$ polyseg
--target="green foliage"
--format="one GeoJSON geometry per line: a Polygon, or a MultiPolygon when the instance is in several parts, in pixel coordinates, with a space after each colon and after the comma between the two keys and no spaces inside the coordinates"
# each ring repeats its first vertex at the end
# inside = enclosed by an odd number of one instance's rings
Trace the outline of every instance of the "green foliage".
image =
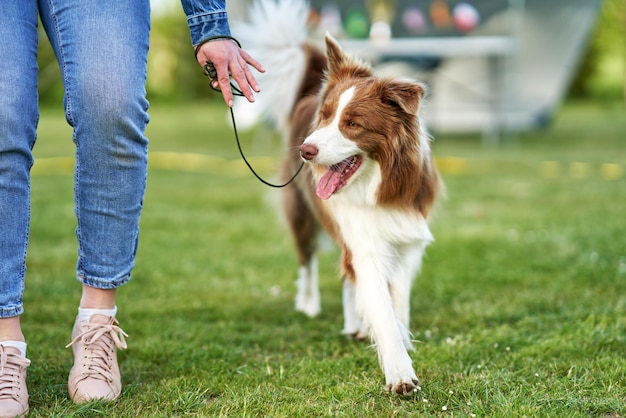
{"type": "Polygon", "coordinates": [[[64,90],[58,63],[53,50],[48,40],[41,24],[38,29],[39,35],[38,53],[39,77],[38,81],[39,95],[39,100],[41,104],[46,105],[62,106],[64,94],[64,90]]]}
{"type": "Polygon", "coordinates": [[[207,96],[208,84],[207,79],[203,76],[201,68],[195,58],[185,17],[181,9],[178,13],[159,15],[153,18],[151,36],[151,46],[148,61],[148,80],[147,84],[148,98],[152,101],[170,101],[193,100],[207,96]]]}
{"type": "Polygon", "coordinates": [[[581,98],[612,99],[626,99],[626,3],[622,0],[604,0],[595,28],[593,32],[586,52],[583,58],[577,75],[574,80],[570,92],[570,96],[581,98]]]}
{"type": "MultiPolygon", "coordinates": [[[[431,226],[437,240],[428,250],[422,274],[416,279],[412,301],[411,327],[417,341],[412,357],[422,384],[421,391],[405,399],[385,393],[375,353],[366,343],[353,341],[339,334],[342,324],[341,287],[337,277],[337,250],[322,253],[320,264],[323,312],[313,320],[294,312],[296,260],[289,237],[272,204],[275,193],[259,183],[240,162],[223,106],[206,103],[184,108],[154,106],[149,130],[152,157],[137,264],[132,281],[118,292],[119,320],[129,335],[129,349],[119,354],[125,390],[118,402],[73,406],[65,393],[72,352],[63,348],[68,342],[81,288],[73,278],[76,253],[72,199],[71,164],[55,164],[51,157],[72,158],[71,135],[59,111],[43,113],[32,184],[32,230],[25,298],[26,312],[22,320],[32,362],[28,370],[32,417],[245,417],[260,416],[283,417],[336,416],[620,417],[626,415],[626,316],[626,154],[622,153],[626,119],[622,109],[569,104],[562,110],[551,130],[523,134],[496,148],[485,148],[478,137],[441,136],[433,143],[447,186],[448,198],[442,201],[431,226]],[[205,157],[201,164],[168,165],[168,159],[188,153],[205,157]],[[620,176],[605,176],[605,163],[622,169],[620,176]],[[588,163],[588,170],[581,170],[574,164],[588,163]]],[[[267,178],[278,172],[282,148],[278,140],[261,129],[243,135],[244,145],[254,163],[267,178]]]]}

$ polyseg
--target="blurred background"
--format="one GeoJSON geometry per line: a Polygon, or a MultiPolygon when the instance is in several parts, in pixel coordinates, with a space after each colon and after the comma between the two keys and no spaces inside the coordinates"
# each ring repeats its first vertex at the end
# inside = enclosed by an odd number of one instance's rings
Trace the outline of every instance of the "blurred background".
{"type": "MultiPolygon", "coordinates": [[[[39,50],[41,116],[31,181],[32,209],[24,331],[39,360],[29,370],[34,417],[87,416],[415,416],[511,416],[626,417],[626,216],[626,91],[626,0],[352,0],[312,0],[317,37],[330,30],[346,48],[372,59],[378,71],[418,77],[430,85],[431,93],[424,111],[434,138],[432,145],[447,191],[431,224],[436,243],[428,248],[427,261],[413,291],[411,328],[419,344],[419,375],[427,384],[413,400],[398,402],[382,393],[376,358],[365,346],[338,337],[342,313],[341,284],[337,277],[337,249],[322,252],[319,265],[324,308],[319,320],[305,320],[293,310],[297,262],[290,237],[276,207],[280,197],[256,180],[239,156],[229,115],[220,95],[211,91],[194,56],[180,0],[153,0],[153,25],[148,74],[150,161],[137,264],[129,288],[119,293],[118,303],[132,339],[132,351],[121,353],[127,387],[125,401],[76,409],[67,397],[68,354],[58,352],[67,342],[67,329],[57,324],[72,322],[81,287],[71,278],[76,264],[75,216],[73,202],[74,142],[63,112],[63,91],[58,66],[43,31],[39,50]]],[[[253,167],[267,180],[278,182],[282,155],[290,151],[270,128],[259,124],[249,130],[239,129],[244,150],[253,167]]],[[[245,18],[248,0],[229,0],[231,19],[245,18]]]]}
{"type": "MultiPolygon", "coordinates": [[[[535,129],[548,126],[562,103],[568,100],[586,100],[601,103],[626,103],[626,2],[622,0],[369,0],[354,1],[312,0],[313,18],[321,32],[329,31],[339,38],[345,48],[370,60],[378,71],[419,78],[429,85],[431,92],[425,117],[432,131],[481,132],[486,136],[497,137],[503,132],[535,129]]],[[[186,102],[207,98],[207,84],[194,59],[185,18],[179,0],[153,0],[152,42],[149,58],[148,95],[152,104],[186,102]]],[[[42,105],[61,105],[63,91],[58,66],[43,31],[39,54],[40,76],[40,98],[42,105]]],[[[244,19],[249,1],[230,1],[228,7],[231,20],[244,19]]],[[[209,100],[219,99],[215,94],[209,100]]]]}

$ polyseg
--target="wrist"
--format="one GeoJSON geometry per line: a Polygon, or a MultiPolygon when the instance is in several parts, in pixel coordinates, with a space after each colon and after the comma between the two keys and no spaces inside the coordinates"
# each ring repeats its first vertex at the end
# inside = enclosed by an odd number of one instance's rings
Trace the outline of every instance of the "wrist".
{"type": "Polygon", "coordinates": [[[196,58],[201,47],[205,44],[209,42],[215,41],[226,40],[230,40],[234,42],[241,49],[241,45],[238,40],[233,37],[229,35],[220,35],[216,36],[213,36],[209,38],[200,41],[194,48],[196,58]]]}

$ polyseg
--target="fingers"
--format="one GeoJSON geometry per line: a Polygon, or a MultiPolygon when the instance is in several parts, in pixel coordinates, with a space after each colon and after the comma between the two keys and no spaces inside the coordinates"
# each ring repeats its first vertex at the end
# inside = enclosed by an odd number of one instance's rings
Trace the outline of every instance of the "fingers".
{"type": "Polygon", "coordinates": [[[249,55],[246,51],[242,50],[240,50],[241,56],[245,62],[246,63],[253,66],[256,70],[262,73],[266,72],[265,71],[264,67],[255,59],[249,55]]]}
{"type": "Polygon", "coordinates": [[[248,66],[245,62],[237,62],[231,64],[230,70],[230,74],[248,101],[253,102],[255,101],[253,92],[259,92],[260,88],[248,66]]]}
{"type": "Polygon", "coordinates": [[[198,61],[201,63],[207,61],[211,61],[217,74],[217,78],[211,80],[213,89],[218,89],[222,92],[223,98],[228,107],[232,107],[233,103],[233,97],[230,84],[229,69],[229,56],[223,54],[221,49],[217,48],[204,48],[204,44],[203,47],[198,54],[198,61]]]}
{"type": "Polygon", "coordinates": [[[228,70],[223,70],[221,71],[216,69],[218,73],[218,86],[223,96],[224,100],[228,107],[233,107],[233,97],[230,84],[230,79],[228,75],[228,70]]]}
{"type": "Polygon", "coordinates": [[[213,88],[219,88],[223,95],[225,103],[231,108],[233,104],[233,96],[230,84],[230,75],[232,77],[248,101],[255,102],[254,92],[259,92],[260,88],[255,78],[250,69],[250,66],[261,72],[265,71],[261,64],[240,48],[233,42],[229,40],[208,42],[202,45],[198,51],[197,58],[201,65],[207,60],[212,62],[217,73],[217,82],[213,82],[213,88]]]}

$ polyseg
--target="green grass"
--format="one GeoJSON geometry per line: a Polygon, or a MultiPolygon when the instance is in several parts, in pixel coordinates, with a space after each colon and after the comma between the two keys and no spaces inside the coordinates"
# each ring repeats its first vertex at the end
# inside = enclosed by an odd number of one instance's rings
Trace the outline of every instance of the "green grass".
{"type": "MultiPolygon", "coordinates": [[[[412,397],[402,398],[383,392],[383,377],[372,348],[339,335],[342,324],[340,284],[337,278],[337,250],[323,253],[320,269],[324,311],[314,320],[294,312],[296,262],[289,237],[272,202],[277,195],[254,179],[240,162],[223,106],[212,104],[185,107],[153,108],[149,132],[152,156],[137,264],[132,281],[118,292],[119,319],[128,335],[129,350],[119,353],[124,386],[120,401],[74,406],[67,397],[66,381],[72,359],[67,345],[81,287],[74,278],[76,252],[72,195],[71,134],[60,113],[46,109],[42,115],[32,186],[32,231],[22,324],[29,343],[31,411],[33,417],[166,417],[203,416],[253,417],[366,416],[617,417],[626,415],[626,118],[623,109],[571,103],[562,110],[550,130],[520,134],[496,148],[485,148],[478,136],[438,135],[434,144],[447,186],[448,198],[442,201],[431,226],[437,240],[428,250],[422,274],[415,280],[411,319],[417,350],[411,355],[423,388],[412,397]],[[167,152],[192,153],[216,157],[181,165],[167,152]]],[[[271,178],[280,165],[276,159],[260,158],[281,155],[279,141],[262,130],[244,136],[244,145],[262,173],[271,178]]]]}

